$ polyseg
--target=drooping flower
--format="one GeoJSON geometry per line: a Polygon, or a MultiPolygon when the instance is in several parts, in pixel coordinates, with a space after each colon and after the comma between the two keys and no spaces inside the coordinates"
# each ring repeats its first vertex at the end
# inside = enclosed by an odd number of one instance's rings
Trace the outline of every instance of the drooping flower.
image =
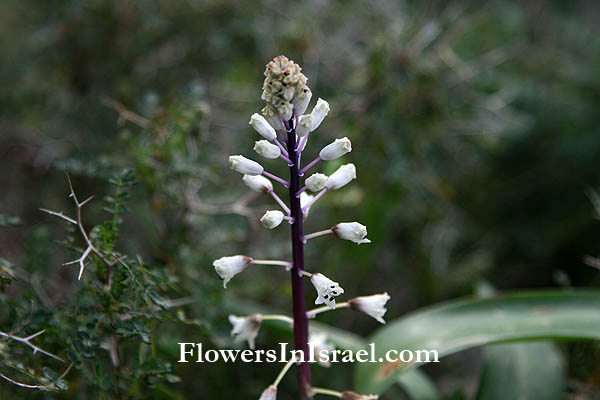
{"type": "Polygon", "coordinates": [[[331,364],[329,360],[325,359],[321,361],[321,353],[330,354],[334,349],[335,351],[335,346],[327,341],[327,335],[323,331],[318,333],[311,333],[308,340],[309,348],[313,353],[312,359],[314,359],[320,365],[324,367],[329,367],[331,364]]]}
{"type": "Polygon", "coordinates": [[[277,136],[275,130],[264,117],[257,113],[254,113],[251,117],[249,124],[263,137],[269,141],[273,141],[277,136]]]}
{"type": "Polygon", "coordinates": [[[261,218],[260,220],[264,227],[268,229],[273,229],[280,225],[284,218],[284,213],[278,210],[268,210],[261,218]]]}
{"type": "Polygon", "coordinates": [[[217,273],[223,281],[223,287],[226,288],[229,281],[236,275],[252,265],[252,258],[244,255],[237,255],[235,256],[221,257],[213,262],[213,265],[217,273]]]}
{"type": "Polygon", "coordinates": [[[243,156],[239,155],[229,156],[229,165],[231,169],[235,171],[243,174],[252,175],[260,175],[265,169],[258,163],[243,156]]]}
{"type": "Polygon", "coordinates": [[[277,394],[277,387],[274,385],[270,385],[269,387],[264,390],[259,399],[260,400],[276,400],[277,394]]]}
{"type": "Polygon", "coordinates": [[[315,301],[315,305],[325,304],[332,309],[335,309],[335,297],[340,295],[344,293],[344,289],[340,287],[338,283],[333,281],[320,273],[316,273],[311,275],[311,282],[315,288],[318,295],[315,301]]]}
{"type": "Polygon", "coordinates": [[[271,159],[276,159],[281,155],[281,151],[279,147],[271,143],[266,140],[261,140],[255,142],[254,150],[260,155],[266,158],[271,159]]]}
{"type": "Polygon", "coordinates": [[[328,180],[328,176],[324,174],[320,173],[313,173],[309,178],[305,179],[305,184],[308,190],[315,192],[321,191],[326,185],[328,180]]]}
{"type": "Polygon", "coordinates": [[[335,190],[340,188],[348,184],[351,180],[356,179],[356,169],[354,164],[351,163],[340,166],[331,176],[330,174],[326,187],[330,190],[335,190]]]}
{"type": "Polygon", "coordinates": [[[313,122],[314,120],[313,116],[309,114],[310,115],[305,115],[301,116],[298,120],[298,125],[296,128],[296,133],[299,137],[303,137],[307,135],[308,133],[312,131],[313,122]]]}
{"type": "Polygon", "coordinates": [[[386,303],[389,301],[390,297],[387,292],[386,293],[354,298],[348,301],[349,307],[351,309],[365,313],[375,319],[380,323],[385,324],[385,320],[383,318],[387,310],[385,307],[386,303]]]}
{"type": "Polygon", "coordinates": [[[339,223],[335,225],[331,228],[333,233],[338,237],[342,239],[351,241],[358,244],[367,243],[371,243],[371,241],[366,238],[367,232],[367,227],[357,222],[349,222],[347,223],[339,223]]]}
{"type": "Polygon", "coordinates": [[[320,125],[329,112],[330,108],[328,102],[320,98],[319,98],[316,104],[311,113],[314,120],[312,125],[311,130],[312,131],[316,130],[320,125]]]}
{"type": "Polygon", "coordinates": [[[379,398],[378,395],[371,394],[367,395],[363,395],[350,391],[345,391],[341,393],[340,399],[343,400],[376,400],[379,398]]]}
{"type": "Polygon", "coordinates": [[[309,103],[312,96],[312,92],[308,86],[304,85],[303,87],[299,88],[299,93],[292,101],[293,106],[295,115],[299,116],[303,115],[307,108],[309,103]]]}
{"type": "Polygon", "coordinates": [[[247,341],[250,348],[255,349],[255,339],[261,326],[262,318],[260,314],[253,314],[246,317],[240,317],[233,315],[229,315],[229,320],[233,327],[230,335],[234,337],[234,342],[238,342],[247,341]]]}
{"type": "Polygon", "coordinates": [[[263,192],[268,193],[273,191],[273,186],[270,180],[265,177],[261,175],[244,175],[242,179],[245,184],[251,189],[258,192],[263,192]]]}
{"type": "Polygon", "coordinates": [[[338,158],[346,154],[352,150],[351,141],[346,137],[341,139],[337,139],[333,142],[325,147],[320,151],[319,156],[322,160],[333,160],[338,158]]]}
{"type": "Polygon", "coordinates": [[[302,209],[304,209],[303,213],[303,217],[304,219],[308,216],[311,206],[305,209],[303,208],[313,200],[314,196],[306,193],[307,192],[302,192],[300,195],[300,204],[302,209]]]}

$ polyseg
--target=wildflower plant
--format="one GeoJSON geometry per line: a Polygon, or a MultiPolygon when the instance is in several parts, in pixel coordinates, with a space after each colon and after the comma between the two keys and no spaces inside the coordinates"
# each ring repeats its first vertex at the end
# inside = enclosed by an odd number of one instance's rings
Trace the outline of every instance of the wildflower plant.
{"type": "MultiPolygon", "coordinates": [[[[242,155],[229,156],[229,167],[243,175],[242,182],[255,191],[265,193],[273,198],[282,210],[268,210],[260,220],[265,228],[274,229],[286,221],[291,225],[291,261],[257,259],[244,255],[226,256],[214,261],[213,265],[225,287],[234,276],[255,265],[279,266],[291,271],[292,301],[293,316],[253,314],[245,317],[230,315],[229,320],[233,326],[232,335],[238,341],[247,341],[250,347],[254,349],[254,342],[263,320],[276,319],[289,323],[293,328],[295,349],[305,359],[290,359],[274,382],[265,389],[260,399],[276,399],[278,383],[295,362],[297,366],[297,379],[300,399],[312,398],[316,394],[328,395],[344,399],[375,399],[376,395],[362,395],[347,391],[343,392],[312,386],[309,351],[319,354],[318,350],[331,351],[332,347],[321,333],[309,337],[309,320],[326,311],[346,307],[363,312],[384,323],[385,305],[389,298],[388,293],[357,298],[336,304],[336,298],[346,293],[340,284],[319,272],[305,270],[304,246],[309,239],[329,234],[358,244],[371,242],[367,237],[367,227],[357,222],[341,222],[327,229],[304,235],[304,223],[312,206],[329,191],[341,189],[356,178],[356,167],[351,163],[343,165],[329,176],[319,172],[306,177],[307,172],[320,162],[340,158],[352,150],[351,141],[346,137],[337,139],[322,149],[314,160],[302,166],[301,159],[309,139],[319,127],[330,110],[329,104],[323,99],[318,100],[310,113],[306,113],[313,95],[307,84],[308,79],[301,71],[300,66],[284,56],[278,56],[266,65],[265,76],[261,98],[266,104],[260,113],[253,113],[249,123],[262,138],[255,143],[254,151],[266,159],[282,159],[289,167],[289,181],[268,172],[261,164],[242,155]],[[316,291],[315,305],[324,305],[307,311],[305,301],[305,289],[307,282],[306,277],[316,291]],[[277,194],[272,181],[282,186],[288,193],[289,203],[277,194]],[[316,193],[310,196],[307,191],[316,193]]],[[[329,366],[322,361],[320,365],[329,366]]]]}

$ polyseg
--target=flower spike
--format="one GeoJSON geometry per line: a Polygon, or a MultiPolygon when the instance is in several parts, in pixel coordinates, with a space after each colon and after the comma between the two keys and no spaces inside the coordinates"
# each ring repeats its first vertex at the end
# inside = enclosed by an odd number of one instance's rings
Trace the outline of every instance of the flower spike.
{"type": "Polygon", "coordinates": [[[311,282],[315,288],[317,292],[318,296],[315,301],[315,305],[324,304],[328,305],[331,309],[335,309],[335,297],[336,297],[344,293],[344,289],[340,287],[339,283],[333,281],[322,274],[316,273],[311,275],[311,282]]]}

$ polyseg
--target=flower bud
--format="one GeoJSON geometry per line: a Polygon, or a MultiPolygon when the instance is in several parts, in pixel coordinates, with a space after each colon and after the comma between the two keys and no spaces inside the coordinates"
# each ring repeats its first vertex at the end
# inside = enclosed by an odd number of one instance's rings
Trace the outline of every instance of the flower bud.
{"type": "Polygon", "coordinates": [[[366,238],[367,232],[367,227],[357,222],[350,222],[348,223],[339,223],[331,228],[333,233],[338,237],[342,239],[351,241],[358,244],[365,243],[371,243],[371,241],[366,238]]]}
{"type": "Polygon", "coordinates": [[[352,150],[351,145],[351,141],[346,137],[341,139],[337,139],[333,142],[325,147],[320,151],[319,156],[322,160],[332,160],[340,157],[344,155],[352,150]]]}
{"type": "Polygon", "coordinates": [[[326,186],[330,190],[335,190],[340,188],[344,186],[348,183],[353,179],[356,179],[356,169],[354,164],[350,163],[341,166],[329,177],[326,186]]]}
{"type": "Polygon", "coordinates": [[[263,192],[268,193],[273,191],[273,186],[270,180],[265,177],[261,175],[244,175],[242,180],[249,188],[257,192],[263,192]]]}
{"type": "Polygon", "coordinates": [[[260,400],[276,400],[277,394],[277,388],[275,385],[271,385],[266,389],[264,390],[259,399],[260,400]]]}
{"type": "Polygon", "coordinates": [[[287,121],[291,119],[293,111],[292,105],[289,103],[282,103],[277,109],[281,118],[285,121],[287,121]]]}
{"type": "Polygon", "coordinates": [[[324,174],[320,173],[313,173],[309,178],[305,179],[305,184],[308,190],[315,192],[321,191],[326,185],[328,180],[328,176],[324,174]]]}
{"type": "Polygon", "coordinates": [[[261,218],[260,220],[263,226],[268,229],[273,229],[280,225],[284,218],[284,213],[278,210],[268,210],[261,218]]]}
{"type": "Polygon", "coordinates": [[[335,297],[340,295],[344,293],[344,289],[340,287],[338,283],[333,281],[322,274],[316,273],[311,276],[311,282],[315,288],[317,292],[318,296],[315,301],[315,305],[325,304],[332,309],[335,309],[335,297]]]}
{"type": "Polygon", "coordinates": [[[253,260],[250,257],[242,255],[235,255],[237,256],[222,257],[214,261],[213,264],[215,270],[221,279],[223,279],[223,287],[226,288],[227,283],[236,275],[251,266],[253,260]]]}
{"type": "Polygon", "coordinates": [[[379,398],[378,395],[371,394],[367,395],[361,395],[354,392],[349,391],[345,391],[341,393],[340,399],[343,400],[376,400],[379,398]]]}
{"type": "Polygon", "coordinates": [[[311,127],[312,129],[314,119],[312,115],[304,115],[299,118],[297,127],[296,128],[296,133],[299,137],[303,137],[307,135],[308,133],[312,131],[311,127]]]}
{"type": "Polygon", "coordinates": [[[269,124],[265,118],[257,113],[254,113],[251,117],[249,123],[261,136],[270,141],[274,140],[276,137],[276,133],[273,127],[269,124]]]}
{"type": "Polygon", "coordinates": [[[386,291],[386,293],[367,296],[363,296],[352,299],[348,301],[349,305],[351,309],[365,313],[375,319],[380,323],[385,324],[383,317],[388,309],[384,308],[390,297],[386,291]]]}
{"type": "Polygon", "coordinates": [[[312,93],[309,87],[306,85],[298,89],[299,93],[292,101],[294,107],[295,115],[299,116],[303,115],[307,108],[309,103],[312,96],[312,93]]]}
{"type": "Polygon", "coordinates": [[[229,320],[233,327],[230,335],[234,337],[234,342],[248,341],[249,347],[254,350],[255,344],[255,339],[261,326],[262,320],[262,316],[259,314],[253,314],[246,317],[240,317],[233,315],[229,315],[229,320]]]}
{"type": "Polygon", "coordinates": [[[252,175],[260,175],[265,169],[258,163],[252,160],[248,159],[243,156],[239,155],[229,156],[229,165],[231,169],[235,171],[243,174],[252,175]]]}
{"type": "Polygon", "coordinates": [[[269,124],[270,125],[277,131],[278,130],[283,130],[284,126],[281,119],[279,115],[273,107],[269,105],[266,105],[261,111],[263,115],[269,124]]]}
{"type": "Polygon", "coordinates": [[[255,142],[254,150],[260,155],[266,158],[271,159],[276,159],[281,155],[281,151],[279,147],[271,143],[266,140],[261,140],[255,142]]]}
{"type": "Polygon", "coordinates": [[[325,117],[329,113],[330,109],[328,102],[320,98],[319,98],[316,104],[311,113],[311,114],[314,119],[311,129],[312,132],[317,129],[320,125],[325,117]]]}

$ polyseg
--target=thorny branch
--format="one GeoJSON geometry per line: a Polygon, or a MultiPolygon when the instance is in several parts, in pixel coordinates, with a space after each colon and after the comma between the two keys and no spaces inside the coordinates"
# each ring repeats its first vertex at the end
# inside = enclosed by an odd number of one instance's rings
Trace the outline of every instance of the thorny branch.
{"type": "Polygon", "coordinates": [[[53,354],[42,349],[31,342],[32,339],[44,333],[46,331],[44,330],[38,332],[27,337],[20,337],[16,336],[0,331],[0,337],[5,337],[11,340],[22,343],[32,348],[34,354],[38,353],[38,352],[46,355],[59,361],[64,362],[64,360],[57,356],[53,354]]]}

